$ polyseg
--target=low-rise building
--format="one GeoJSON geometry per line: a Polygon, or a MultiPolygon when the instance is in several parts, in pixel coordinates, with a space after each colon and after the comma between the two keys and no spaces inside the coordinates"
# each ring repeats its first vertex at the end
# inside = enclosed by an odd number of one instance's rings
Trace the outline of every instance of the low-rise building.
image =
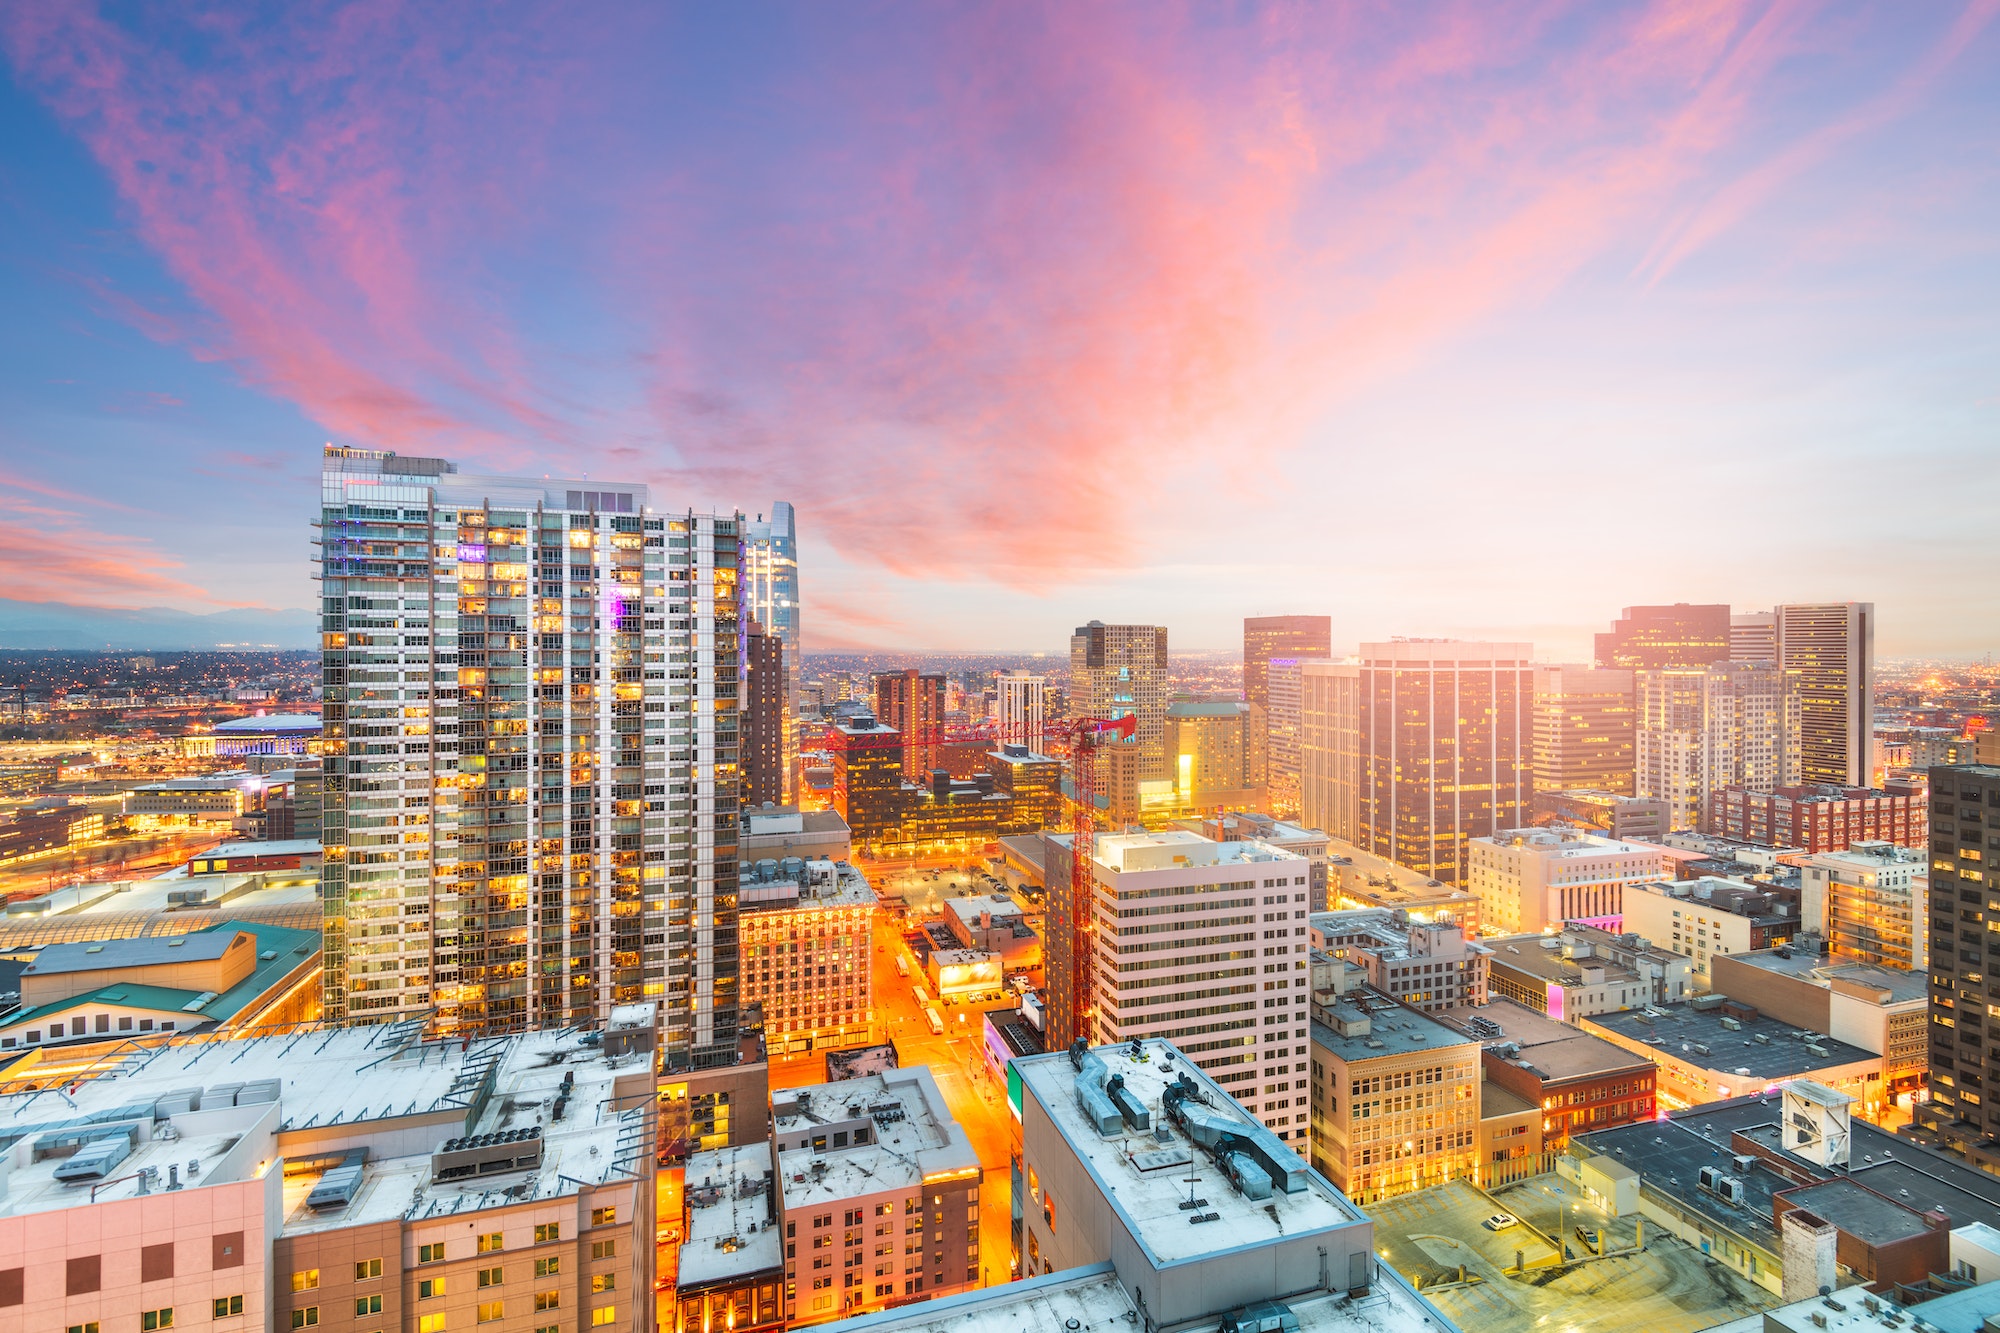
{"type": "Polygon", "coordinates": [[[1535,824],[1560,824],[1598,832],[1620,841],[1644,840],[1656,841],[1672,831],[1672,803],[1660,798],[1642,797],[1603,790],[1577,789],[1538,792],[1530,805],[1535,824]]]}
{"type": "Polygon", "coordinates": [[[228,773],[174,778],[138,786],[125,797],[124,813],[143,822],[161,824],[232,823],[255,803],[261,780],[246,770],[228,773]]]}
{"type": "Polygon", "coordinates": [[[1626,842],[1581,830],[1551,827],[1511,829],[1469,839],[1470,887],[1480,900],[1481,921],[1486,929],[1510,934],[1549,931],[1569,921],[1617,918],[1622,911],[1623,891],[1629,886],[1659,879],[1664,867],[1657,850],[1646,844],[1626,842]]]}
{"type": "Polygon", "coordinates": [[[957,1003],[998,997],[1004,990],[1004,973],[1001,955],[981,949],[959,948],[932,948],[925,959],[925,971],[940,1002],[957,1003]]]}
{"type": "Polygon", "coordinates": [[[12,1296],[11,1328],[303,1328],[431,1330],[479,1327],[492,1333],[531,1333],[554,1324],[631,1333],[652,1328],[655,1172],[651,1051],[612,1055],[575,1030],[428,1043],[410,1023],[233,1040],[178,1039],[151,1059],[104,1062],[67,1080],[61,1100],[41,1090],[0,1092],[0,1135],[11,1168],[0,1204],[0,1291],[12,1296]]]}
{"type": "Polygon", "coordinates": [[[1750,1005],[1784,1023],[1832,1037],[1883,1057],[1883,1074],[1890,1097],[1902,1097],[1924,1086],[1928,1069],[1928,977],[1922,973],[1843,961],[1804,948],[1791,947],[1714,959],[1713,991],[1750,1005]]]}
{"type": "Polygon", "coordinates": [[[1660,1121],[1593,1133],[1574,1142],[1571,1149],[1622,1163],[1640,1175],[1636,1203],[1619,1211],[1637,1214],[1695,1246],[1710,1259],[1786,1297],[1859,1283],[1877,1294],[1948,1271],[1951,1228],[2000,1221],[2000,1194],[1991,1175],[1850,1115],[1850,1098],[1810,1079],[1751,1095],[1672,1112],[1660,1121]]]}
{"type": "Polygon", "coordinates": [[[1472,1179],[1486,1189],[1546,1170],[1543,1133],[1543,1108],[1486,1077],[1482,1064],[1479,1094],[1479,1120],[1476,1158],[1472,1179]]]}
{"type": "Polygon", "coordinates": [[[1707,876],[1695,880],[1659,882],[1633,887],[1626,894],[1625,929],[1692,960],[1695,986],[1703,991],[1712,988],[1711,959],[1778,947],[1792,939],[1802,929],[1798,913],[1776,893],[1736,881],[1707,876]]]}
{"type": "Polygon", "coordinates": [[[1327,889],[1324,907],[1332,910],[1377,907],[1406,912],[1413,920],[1453,922],[1461,926],[1469,937],[1477,937],[1482,929],[1479,898],[1468,889],[1457,887],[1407,868],[1349,842],[1333,838],[1326,843],[1327,889]]]}
{"type": "Polygon", "coordinates": [[[738,839],[740,860],[746,863],[791,857],[812,860],[849,861],[852,857],[850,830],[837,811],[826,809],[802,811],[797,807],[770,804],[744,811],[738,839]]]}
{"type": "Polygon", "coordinates": [[[1697,1105],[1770,1089],[1793,1079],[1810,1078],[1854,1099],[1868,1115],[1880,1115],[1886,1098],[1881,1056],[1824,1034],[1801,1029],[1760,1013],[1755,1007],[1716,995],[1681,1006],[1655,1006],[1629,1012],[1597,1015],[1579,1020],[1582,1029],[1653,1061],[1659,1070],[1658,1093],[1662,1105],[1671,1109],[1697,1105]]]}
{"type": "Polygon", "coordinates": [[[108,1042],[195,1033],[241,1034],[311,1022],[319,1017],[320,933],[252,922],[225,922],[185,934],[53,944],[38,949],[22,969],[20,1008],[0,1019],[0,1053],[90,1042],[108,1042]]]}
{"type": "Polygon", "coordinates": [[[929,1068],[919,1066],[809,1087],[772,1092],[777,1201],[783,1230],[788,1322],[813,1323],[973,1289],[980,1284],[979,1215],[981,1168],[966,1133],[951,1116],[929,1068]]]}
{"type": "Polygon", "coordinates": [[[1407,914],[1380,907],[1311,913],[1308,939],[1313,949],[1354,964],[1368,985],[1400,1002],[1427,1012],[1487,1001],[1490,949],[1484,944],[1467,940],[1461,928],[1448,922],[1412,921],[1407,914]]]}
{"type": "Polygon", "coordinates": [[[1349,1198],[1365,1203],[1471,1176],[1478,1158],[1480,1059],[1479,1042],[1362,983],[1358,969],[1316,956],[1312,1032],[1312,1164],[1349,1198]]]}
{"type": "Polygon", "coordinates": [[[1532,1009],[1507,999],[1496,999],[1484,1007],[1456,1010],[1440,1017],[1479,1042],[1487,1088],[1500,1087],[1542,1110],[1541,1138],[1544,1151],[1559,1151],[1573,1133],[1651,1119],[1655,1111],[1657,1072],[1651,1061],[1532,1009]]]}
{"type": "Polygon", "coordinates": [[[1642,936],[1571,924],[1558,935],[1524,935],[1488,939],[1484,946],[1491,952],[1490,983],[1491,992],[1563,1020],[1650,1004],[1678,1003],[1693,995],[1693,960],[1653,945],[1642,936]]]}
{"type": "Polygon", "coordinates": [[[1024,911],[1012,897],[1006,894],[988,894],[948,900],[945,904],[944,921],[953,936],[964,948],[997,954],[1007,972],[1034,970],[1042,965],[1041,939],[1027,923],[1024,911]]]}
{"type": "Polygon", "coordinates": [[[776,1171],[770,1141],[694,1153],[687,1159],[682,1193],[683,1211],[675,1279],[675,1333],[758,1333],[785,1328],[787,1318],[785,1245],[777,1209],[776,1171]]]}
{"type": "Polygon", "coordinates": [[[872,927],[877,898],[863,874],[849,863],[790,858],[746,863],[738,894],[740,989],[744,1004],[762,1006],[766,1045],[781,1051],[804,1051],[868,1040],[872,1022],[872,927]]]}
{"type": "Polygon", "coordinates": [[[1710,795],[1707,829],[1718,835],[1769,847],[1793,847],[1816,853],[1842,850],[1858,842],[1888,842],[1902,846],[1924,846],[1928,835],[1928,813],[1922,784],[1904,783],[1880,789],[1814,785],[1781,786],[1766,791],[1732,786],[1710,795]]]}

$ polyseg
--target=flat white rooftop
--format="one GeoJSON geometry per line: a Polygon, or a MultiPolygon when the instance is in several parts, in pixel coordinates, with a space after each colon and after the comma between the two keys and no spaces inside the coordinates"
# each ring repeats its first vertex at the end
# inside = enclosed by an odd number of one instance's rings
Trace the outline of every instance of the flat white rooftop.
{"type": "Polygon", "coordinates": [[[771,1208],[770,1179],[773,1171],[771,1147],[767,1142],[694,1153],[688,1159],[684,1174],[689,1220],[687,1236],[679,1251],[677,1282],[682,1289],[783,1269],[783,1241],[771,1208]]]}
{"type": "Polygon", "coordinates": [[[1067,1052],[1015,1061],[1025,1087],[1045,1109],[1134,1235],[1164,1264],[1365,1220],[1364,1216],[1168,1041],[1142,1038],[1134,1057],[1131,1042],[1092,1048],[1146,1110],[1151,1128],[1135,1131],[1122,1122],[1115,1133],[1103,1136],[1084,1110],[1076,1091],[1078,1075],[1067,1052]],[[1233,1186],[1203,1148],[1191,1142],[1164,1110],[1165,1092],[1185,1074],[1193,1079],[1205,1110],[1241,1124],[1242,1136],[1263,1135],[1269,1148],[1304,1170],[1306,1189],[1292,1195],[1275,1188],[1268,1199],[1250,1199],[1233,1186]],[[1192,1225],[1190,1216],[1218,1214],[1213,1222],[1192,1225]],[[1208,1201],[1189,1209],[1189,1199],[1208,1201]]]}
{"type": "Polygon", "coordinates": [[[792,1146],[778,1153],[780,1183],[786,1212],[846,1199],[913,1188],[933,1177],[980,1171],[978,1159],[964,1130],[950,1116],[930,1069],[918,1066],[773,1094],[773,1133],[780,1144],[797,1144],[801,1138],[812,1139],[819,1127],[843,1127],[837,1131],[850,1136],[846,1146],[824,1146],[792,1146]],[[866,1129],[867,1143],[854,1143],[852,1126],[866,1129]]]}
{"type": "Polygon", "coordinates": [[[1139,871],[1233,865],[1275,861],[1305,861],[1304,857],[1285,848],[1259,841],[1214,841],[1192,831],[1173,829],[1150,833],[1105,835],[1094,840],[1093,858],[1108,869],[1122,873],[1139,871]]]}

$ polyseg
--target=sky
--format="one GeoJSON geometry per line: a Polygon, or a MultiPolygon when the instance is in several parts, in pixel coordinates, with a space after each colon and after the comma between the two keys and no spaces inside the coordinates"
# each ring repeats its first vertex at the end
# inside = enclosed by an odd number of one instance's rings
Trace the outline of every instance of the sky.
{"type": "Polygon", "coordinates": [[[799,512],[806,649],[1060,650],[1085,619],[1167,624],[1175,648],[1231,647],[1247,614],[1329,613],[1337,647],[1402,634],[1531,639],[1546,660],[1579,659],[1621,606],[1658,602],[1875,601],[1883,655],[1975,656],[2000,637],[2000,0],[1868,5],[1739,2],[1378,4],[1112,3],[448,6],[364,4],[6,6],[0,27],[0,600],[200,612],[309,609],[318,454],[324,442],[449,457],[463,469],[645,482],[665,506],[799,512]]]}

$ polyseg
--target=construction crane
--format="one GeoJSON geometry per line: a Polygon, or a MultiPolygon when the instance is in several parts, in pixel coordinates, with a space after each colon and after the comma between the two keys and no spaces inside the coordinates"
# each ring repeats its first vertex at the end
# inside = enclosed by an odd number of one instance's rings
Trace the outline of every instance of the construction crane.
{"type": "Polygon", "coordinates": [[[1130,740],[1135,734],[1137,717],[1130,714],[1117,719],[1085,718],[1044,724],[1043,740],[1066,742],[1075,798],[1072,831],[1070,886],[1071,908],[1070,963],[1072,1039],[1088,1041],[1094,970],[1093,854],[1095,811],[1095,750],[1109,740],[1130,740]]]}

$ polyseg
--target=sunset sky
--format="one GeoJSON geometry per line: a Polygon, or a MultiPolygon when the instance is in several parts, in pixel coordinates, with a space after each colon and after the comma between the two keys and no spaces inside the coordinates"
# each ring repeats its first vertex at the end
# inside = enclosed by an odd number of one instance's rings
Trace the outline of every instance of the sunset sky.
{"type": "Polygon", "coordinates": [[[452,457],[463,468],[647,482],[666,505],[799,511],[807,646],[1057,650],[1086,618],[1167,623],[1176,647],[1233,646],[1244,614],[1330,612],[1337,645],[1398,634],[1506,635],[1571,658],[1627,603],[1873,599],[1883,654],[1974,655],[2000,643],[2000,0],[1869,6],[1763,3],[1338,5],[1008,4],[477,5],[12,5],[0,24],[0,598],[111,607],[312,607],[309,526],[323,441],[452,457]]]}

